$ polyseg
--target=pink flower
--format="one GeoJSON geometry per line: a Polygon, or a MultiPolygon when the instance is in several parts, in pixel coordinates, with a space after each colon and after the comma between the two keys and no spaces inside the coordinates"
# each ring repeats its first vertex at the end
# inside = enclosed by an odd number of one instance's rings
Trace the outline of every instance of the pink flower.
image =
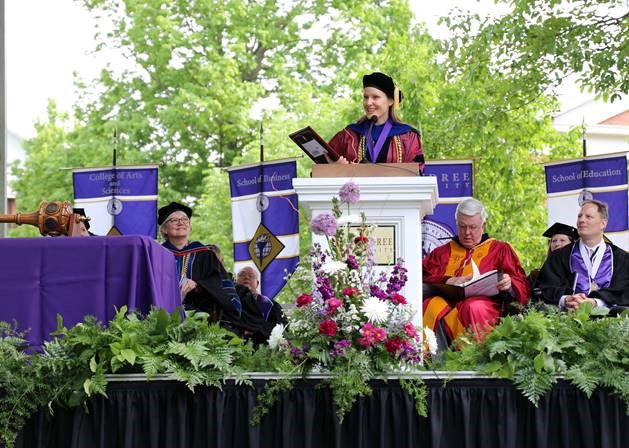
{"type": "Polygon", "coordinates": [[[344,302],[340,300],[335,297],[334,297],[325,301],[326,304],[328,308],[328,315],[332,315],[339,307],[343,306],[344,302]]]}
{"type": "Polygon", "coordinates": [[[358,290],[357,288],[353,288],[349,287],[351,288],[344,288],[342,292],[343,295],[350,297],[354,296],[358,294],[358,290]]]}
{"type": "Polygon", "coordinates": [[[403,331],[407,336],[411,338],[415,338],[417,337],[417,333],[416,329],[412,323],[408,321],[403,327],[403,331]]]}
{"type": "Polygon", "coordinates": [[[393,293],[390,297],[391,302],[392,302],[395,304],[407,304],[405,297],[400,294],[396,293],[393,293]]]}
{"type": "Polygon", "coordinates": [[[364,347],[368,347],[373,345],[386,339],[386,330],[380,327],[375,327],[371,322],[366,322],[360,331],[362,338],[359,338],[357,342],[364,347]]]}
{"type": "Polygon", "coordinates": [[[302,307],[310,304],[313,300],[312,296],[308,294],[302,294],[297,298],[296,302],[296,306],[298,307],[302,307]]]}
{"type": "Polygon", "coordinates": [[[337,330],[337,326],[335,322],[331,320],[325,320],[320,323],[319,329],[320,333],[329,336],[333,336],[335,335],[337,330]]]}

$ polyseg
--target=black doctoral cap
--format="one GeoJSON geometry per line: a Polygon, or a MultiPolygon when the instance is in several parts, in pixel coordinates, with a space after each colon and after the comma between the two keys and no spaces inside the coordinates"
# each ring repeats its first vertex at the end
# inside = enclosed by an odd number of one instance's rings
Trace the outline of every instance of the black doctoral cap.
{"type": "MultiPolygon", "coordinates": [[[[368,75],[363,75],[363,88],[372,87],[376,88],[380,90],[386,94],[390,99],[395,99],[395,84],[392,78],[385,74],[380,72],[375,72],[368,75]]],[[[402,94],[403,93],[399,92],[399,102],[403,98],[402,94]]]]}
{"type": "Polygon", "coordinates": [[[163,207],[158,210],[158,225],[163,224],[166,219],[175,211],[181,211],[185,213],[189,219],[193,213],[191,208],[179,203],[175,202],[171,202],[171,203],[163,207]]]}
{"type": "Polygon", "coordinates": [[[569,236],[572,240],[576,240],[579,237],[577,229],[571,226],[561,223],[555,223],[549,227],[543,234],[544,237],[551,238],[555,235],[560,234],[569,236]]]}

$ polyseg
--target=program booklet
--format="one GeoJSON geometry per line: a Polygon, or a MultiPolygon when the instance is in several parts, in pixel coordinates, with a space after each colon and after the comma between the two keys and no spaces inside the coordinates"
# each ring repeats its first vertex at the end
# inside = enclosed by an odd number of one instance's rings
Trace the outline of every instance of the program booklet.
{"type": "Polygon", "coordinates": [[[426,297],[438,295],[443,297],[448,300],[462,300],[468,297],[477,296],[493,296],[499,293],[496,285],[502,276],[502,271],[496,270],[491,270],[466,282],[458,285],[423,283],[423,296],[426,297]]]}
{"type": "Polygon", "coordinates": [[[289,136],[314,162],[324,164],[328,162],[325,156],[326,154],[331,160],[335,161],[339,159],[338,155],[328,144],[325,140],[321,137],[309,126],[290,134],[289,136]]]}

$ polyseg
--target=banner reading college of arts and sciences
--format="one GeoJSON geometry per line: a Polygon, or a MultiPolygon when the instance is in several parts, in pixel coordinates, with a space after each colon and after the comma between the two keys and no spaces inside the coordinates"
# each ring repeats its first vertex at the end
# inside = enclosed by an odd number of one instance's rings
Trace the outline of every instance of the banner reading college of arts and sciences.
{"type": "Polygon", "coordinates": [[[441,160],[439,161],[427,161],[424,170],[424,176],[435,176],[438,182],[439,200],[438,204],[435,208],[433,214],[425,216],[422,222],[422,256],[425,256],[436,247],[449,242],[456,233],[455,210],[459,203],[465,199],[473,196],[474,190],[473,160],[441,160]]]}
{"type": "Polygon", "coordinates": [[[590,157],[583,159],[548,163],[545,166],[548,216],[548,225],[558,222],[576,226],[577,216],[580,208],[580,204],[584,199],[593,198],[607,203],[609,208],[609,219],[605,234],[612,242],[625,250],[629,249],[628,213],[627,170],[627,159],[625,154],[612,156],[590,157]]]}
{"type": "Polygon", "coordinates": [[[299,261],[299,228],[298,199],[291,182],[296,175],[296,163],[294,159],[276,161],[253,164],[229,169],[231,195],[232,199],[232,217],[234,241],[234,267],[236,272],[248,265],[259,271],[261,280],[261,294],[272,298],[276,296],[285,284],[286,273],[293,273],[299,261]]]}
{"type": "Polygon", "coordinates": [[[157,231],[157,205],[158,171],[157,165],[109,167],[73,169],[74,201],[75,207],[84,208],[87,216],[91,217],[90,224],[90,231],[98,235],[107,235],[113,227],[124,235],[145,235],[155,239],[157,231]]]}

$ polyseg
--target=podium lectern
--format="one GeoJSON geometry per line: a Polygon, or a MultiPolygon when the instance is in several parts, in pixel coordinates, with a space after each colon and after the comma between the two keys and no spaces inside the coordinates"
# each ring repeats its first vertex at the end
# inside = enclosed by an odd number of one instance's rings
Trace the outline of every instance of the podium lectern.
{"type": "MultiPolygon", "coordinates": [[[[306,209],[311,217],[331,210],[333,197],[338,195],[339,190],[347,181],[352,181],[360,187],[360,203],[351,206],[351,214],[365,213],[368,223],[387,229],[387,237],[393,244],[393,261],[400,257],[404,259],[408,280],[402,293],[417,311],[414,320],[415,325],[421,325],[421,246],[421,219],[427,214],[431,214],[438,201],[438,192],[437,179],[431,176],[423,177],[417,175],[417,164],[361,164],[335,165],[313,165],[313,178],[293,178],[293,185],[299,197],[300,202],[306,209]],[[333,175],[341,177],[327,177],[333,175]]],[[[327,241],[324,236],[312,235],[313,241],[327,248],[327,241]]],[[[377,266],[383,270],[390,270],[392,266],[384,263],[377,266]]]]}

